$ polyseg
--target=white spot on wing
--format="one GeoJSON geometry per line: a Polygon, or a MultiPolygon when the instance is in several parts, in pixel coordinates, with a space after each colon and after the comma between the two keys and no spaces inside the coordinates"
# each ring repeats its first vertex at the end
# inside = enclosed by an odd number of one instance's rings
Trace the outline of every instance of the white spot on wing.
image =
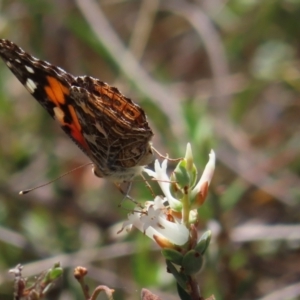
{"type": "Polygon", "coordinates": [[[30,73],[34,74],[34,70],[29,66],[27,66],[25,65],[26,70],[30,73]]]}
{"type": "Polygon", "coordinates": [[[18,63],[20,63],[22,62],[18,59],[16,59],[14,60],[18,63]]]}
{"type": "Polygon", "coordinates": [[[33,94],[35,90],[37,87],[33,80],[32,80],[29,78],[28,78],[25,84],[25,86],[30,93],[33,94]]]}
{"type": "Polygon", "coordinates": [[[53,110],[55,117],[61,124],[64,124],[64,120],[63,120],[65,115],[63,111],[58,107],[54,107],[53,110]]]}
{"type": "Polygon", "coordinates": [[[10,61],[6,61],[6,65],[10,68],[12,67],[12,65],[10,61]]]}

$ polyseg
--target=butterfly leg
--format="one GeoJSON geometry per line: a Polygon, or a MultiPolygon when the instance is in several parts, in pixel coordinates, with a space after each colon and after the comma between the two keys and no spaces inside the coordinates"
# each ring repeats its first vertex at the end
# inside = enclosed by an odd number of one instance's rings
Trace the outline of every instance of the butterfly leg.
{"type": "Polygon", "coordinates": [[[126,182],[119,183],[115,183],[116,186],[123,196],[124,196],[119,205],[120,207],[122,203],[126,198],[128,199],[136,204],[138,204],[129,194],[130,191],[132,186],[132,182],[130,181],[124,181],[126,182]]]}
{"type": "Polygon", "coordinates": [[[155,194],[151,186],[145,177],[141,174],[140,175],[144,181],[146,186],[150,192],[153,197],[155,197],[155,194]]]}

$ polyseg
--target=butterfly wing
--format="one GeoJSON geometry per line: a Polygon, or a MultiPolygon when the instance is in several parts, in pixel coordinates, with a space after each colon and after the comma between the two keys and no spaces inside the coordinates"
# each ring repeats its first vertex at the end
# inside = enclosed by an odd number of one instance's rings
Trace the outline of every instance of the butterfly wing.
{"type": "Polygon", "coordinates": [[[140,173],[141,167],[149,163],[153,160],[153,155],[150,141],[153,135],[152,131],[148,124],[146,116],[143,110],[136,104],[119,92],[117,88],[111,87],[107,84],[97,79],[88,76],[76,77],[77,85],[71,86],[71,96],[74,100],[74,104],[77,112],[82,125],[82,132],[93,154],[94,161],[99,170],[97,173],[99,177],[110,177],[117,181],[119,178],[126,179],[134,177],[138,173],[140,173]]]}
{"type": "Polygon", "coordinates": [[[76,82],[75,77],[58,67],[52,65],[47,62],[35,58],[24,51],[15,44],[7,40],[1,39],[0,42],[0,55],[8,67],[29,92],[48,112],[53,118],[57,120],[62,128],[85,153],[89,156],[90,152],[89,148],[82,134],[82,129],[75,110],[74,109],[70,95],[71,86],[76,82]]]}
{"type": "Polygon", "coordinates": [[[143,110],[131,100],[120,93],[119,90],[97,79],[88,76],[76,77],[49,63],[35,58],[10,41],[0,39],[0,55],[8,67],[33,96],[48,112],[51,116],[59,122],[61,127],[82,150],[88,155],[95,165],[95,174],[100,177],[108,177],[116,181],[129,180],[141,171],[141,166],[148,164],[154,159],[150,142],[153,134],[143,110]]]}

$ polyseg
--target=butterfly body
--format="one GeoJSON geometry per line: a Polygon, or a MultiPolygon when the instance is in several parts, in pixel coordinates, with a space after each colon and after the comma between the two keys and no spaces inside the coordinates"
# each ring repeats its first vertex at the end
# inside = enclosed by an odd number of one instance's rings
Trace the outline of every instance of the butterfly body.
{"type": "Polygon", "coordinates": [[[45,61],[37,59],[27,53],[15,44],[7,40],[0,39],[0,55],[8,67],[33,96],[60,125],[65,132],[93,162],[95,176],[104,177],[117,182],[129,181],[136,175],[140,174],[144,166],[152,162],[153,158],[151,143],[153,133],[148,123],[145,113],[142,108],[126,97],[116,88],[112,87],[98,79],[88,76],[73,76],[62,69],[52,65],[45,61]]]}

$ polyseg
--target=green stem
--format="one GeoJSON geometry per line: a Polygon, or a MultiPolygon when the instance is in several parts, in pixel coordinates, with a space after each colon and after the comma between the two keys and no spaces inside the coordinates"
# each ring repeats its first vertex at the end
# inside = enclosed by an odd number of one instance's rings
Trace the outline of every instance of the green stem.
{"type": "Polygon", "coordinates": [[[182,216],[183,222],[188,229],[189,227],[189,219],[190,205],[189,196],[190,196],[188,187],[185,187],[184,190],[184,192],[182,200],[182,216]]]}

